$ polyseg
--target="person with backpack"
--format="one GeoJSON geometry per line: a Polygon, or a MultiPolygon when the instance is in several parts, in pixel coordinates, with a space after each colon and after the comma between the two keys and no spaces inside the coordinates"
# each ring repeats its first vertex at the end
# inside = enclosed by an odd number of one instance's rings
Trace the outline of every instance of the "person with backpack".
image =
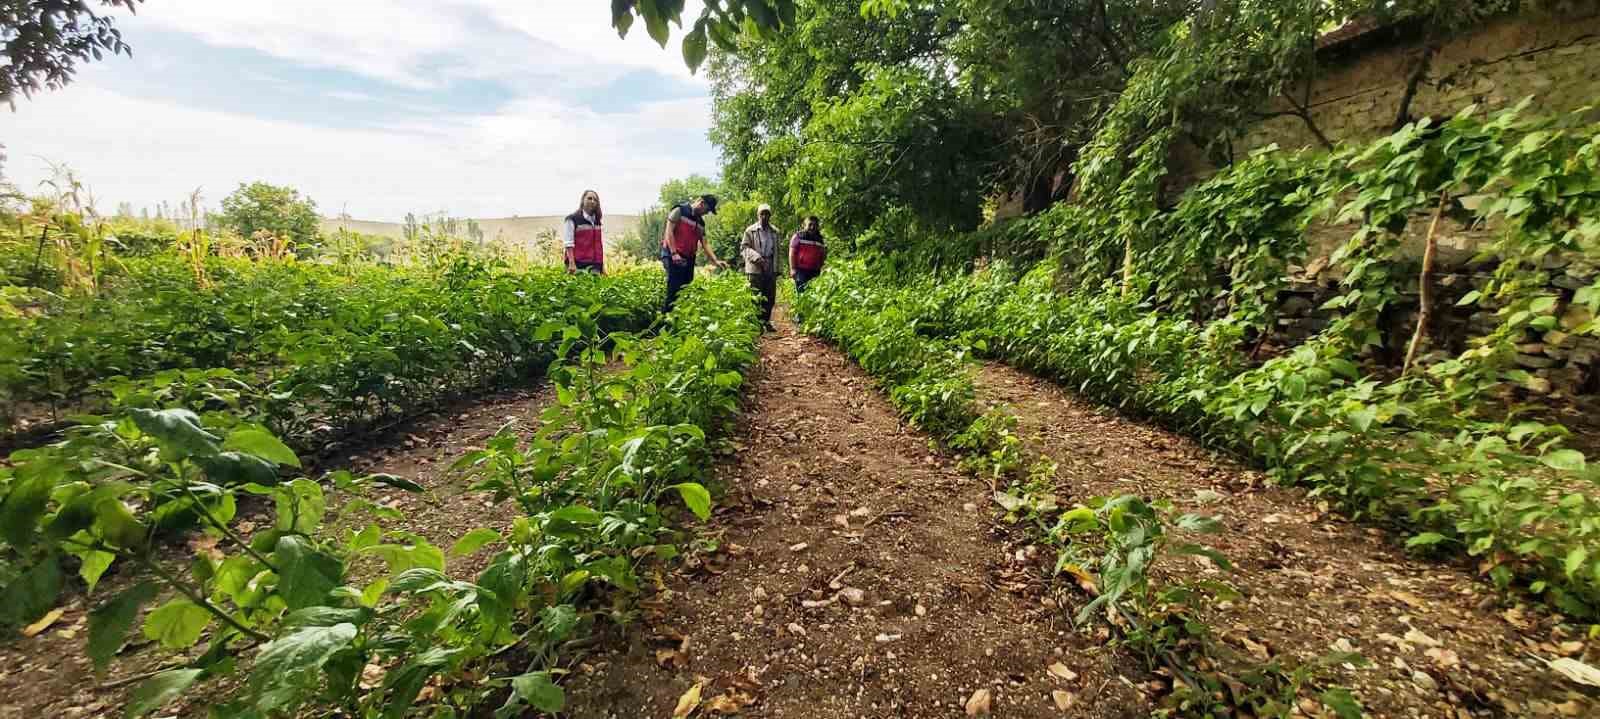
{"type": "Polygon", "coordinates": [[[702,250],[715,266],[726,269],[728,265],[716,257],[706,238],[704,215],[716,213],[717,199],[714,195],[706,194],[689,203],[678,205],[669,212],[661,243],[661,258],[667,274],[667,290],[663,313],[670,313],[681,288],[693,281],[696,254],[702,250]]]}
{"type": "Polygon", "coordinates": [[[806,218],[802,228],[792,236],[789,248],[789,257],[790,277],[794,280],[797,292],[803,292],[807,284],[819,275],[827,254],[827,249],[820,228],[820,219],[813,215],[806,218]]]}
{"type": "Polygon", "coordinates": [[[565,261],[569,274],[580,270],[605,275],[601,200],[595,190],[587,190],[581,195],[579,208],[565,218],[562,234],[565,261]]]}

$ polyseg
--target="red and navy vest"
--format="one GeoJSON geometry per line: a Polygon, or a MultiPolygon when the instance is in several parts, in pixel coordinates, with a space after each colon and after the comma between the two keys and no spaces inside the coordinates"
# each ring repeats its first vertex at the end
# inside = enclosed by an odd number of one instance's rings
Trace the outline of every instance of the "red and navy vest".
{"type": "Polygon", "coordinates": [[[601,222],[591,222],[585,217],[582,210],[569,215],[566,219],[574,224],[574,240],[573,253],[574,261],[578,263],[603,264],[604,260],[603,243],[603,230],[601,222]]]}
{"type": "Polygon", "coordinates": [[[679,220],[674,226],[672,237],[672,251],[692,261],[705,235],[704,219],[696,215],[688,205],[678,206],[680,216],[679,220]]]}
{"type": "Polygon", "coordinates": [[[794,256],[794,269],[809,272],[815,272],[820,270],[823,264],[825,253],[825,246],[820,235],[810,235],[800,231],[793,236],[793,243],[795,247],[794,256]]]}

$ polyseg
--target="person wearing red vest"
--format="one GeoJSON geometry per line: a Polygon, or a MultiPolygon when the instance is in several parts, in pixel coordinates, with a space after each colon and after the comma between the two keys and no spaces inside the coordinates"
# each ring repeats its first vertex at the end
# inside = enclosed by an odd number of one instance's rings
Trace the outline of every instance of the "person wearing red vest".
{"type": "Polygon", "coordinates": [[[793,235],[790,242],[789,253],[790,276],[795,282],[797,292],[803,292],[807,284],[820,274],[827,252],[825,242],[820,229],[820,219],[813,215],[806,218],[802,229],[793,235]]]}
{"type": "Polygon", "coordinates": [[[663,313],[670,313],[680,289],[693,280],[696,254],[702,250],[714,265],[726,270],[727,264],[716,257],[705,236],[705,215],[716,213],[717,197],[708,194],[696,199],[690,204],[679,205],[669,212],[661,243],[661,255],[667,276],[667,290],[663,313]]]}
{"type": "Polygon", "coordinates": [[[604,275],[604,249],[602,219],[603,215],[598,194],[592,190],[586,190],[581,197],[579,209],[565,218],[563,229],[563,243],[565,260],[569,273],[581,270],[604,275]]]}

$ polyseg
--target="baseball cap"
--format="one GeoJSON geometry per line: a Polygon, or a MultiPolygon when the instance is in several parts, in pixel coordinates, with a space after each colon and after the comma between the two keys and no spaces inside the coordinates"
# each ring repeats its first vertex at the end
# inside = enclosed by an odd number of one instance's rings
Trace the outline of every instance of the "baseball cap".
{"type": "Polygon", "coordinates": [[[759,214],[762,212],[772,212],[772,209],[770,205],[765,203],[759,205],[757,212],[759,214]]]}
{"type": "Polygon", "coordinates": [[[700,198],[706,203],[706,213],[715,214],[718,200],[714,194],[705,194],[700,198]]]}

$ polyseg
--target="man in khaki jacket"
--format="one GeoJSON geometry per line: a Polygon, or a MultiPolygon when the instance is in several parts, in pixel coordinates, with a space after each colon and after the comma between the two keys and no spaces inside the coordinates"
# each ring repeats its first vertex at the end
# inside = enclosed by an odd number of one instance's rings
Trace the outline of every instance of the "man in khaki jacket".
{"type": "Polygon", "coordinates": [[[771,224],[772,211],[769,205],[763,204],[758,207],[758,220],[744,231],[741,243],[741,256],[744,262],[744,270],[751,284],[762,296],[761,309],[764,328],[768,331],[774,331],[771,319],[776,297],[777,269],[775,259],[775,252],[779,230],[771,224]]]}

